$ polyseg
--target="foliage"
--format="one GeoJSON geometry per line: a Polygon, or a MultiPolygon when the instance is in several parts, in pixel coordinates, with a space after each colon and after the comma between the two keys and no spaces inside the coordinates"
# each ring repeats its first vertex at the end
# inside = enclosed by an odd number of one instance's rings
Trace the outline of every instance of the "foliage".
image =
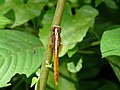
{"type": "Polygon", "coordinates": [[[0,54],[1,59],[0,66],[1,67],[0,72],[1,73],[0,80],[0,87],[3,87],[8,85],[7,82],[9,82],[13,75],[17,74],[15,73],[19,73],[22,74],[20,73],[26,74],[27,77],[31,75],[33,72],[34,71],[39,67],[39,64],[40,63],[41,63],[41,61],[43,54],[43,49],[42,45],[37,38],[26,33],[19,32],[14,30],[10,31],[6,30],[1,30],[0,33],[0,47],[1,51],[0,49],[1,56],[0,54]],[[40,62],[39,63],[38,63],[36,62],[40,62]],[[34,67],[35,66],[37,67],[34,67]]]}
{"type": "MultiPolygon", "coordinates": [[[[120,32],[119,34],[120,28],[120,0],[67,0],[62,19],[61,26],[62,30],[61,31],[61,39],[62,43],[59,56],[60,57],[59,64],[59,84],[57,87],[54,82],[53,68],[52,67],[48,78],[46,90],[63,90],[63,88],[69,90],[120,90],[119,82],[120,80],[120,32]]],[[[50,33],[51,24],[55,10],[55,8],[57,1],[53,0],[0,0],[0,58],[1,62],[0,63],[0,84],[1,90],[35,90],[33,85],[37,82],[39,74],[34,73],[37,72],[41,72],[37,69],[41,66],[42,59],[45,55],[44,54],[48,39],[50,40],[50,33]],[[32,87],[30,87],[31,85],[32,82],[32,87]]]]}

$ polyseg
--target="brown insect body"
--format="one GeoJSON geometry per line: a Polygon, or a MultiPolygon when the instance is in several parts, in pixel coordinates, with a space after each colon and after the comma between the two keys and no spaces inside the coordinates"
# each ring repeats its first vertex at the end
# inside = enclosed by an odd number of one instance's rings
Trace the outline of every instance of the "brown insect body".
{"type": "Polygon", "coordinates": [[[61,29],[60,26],[53,26],[51,29],[52,34],[51,38],[52,36],[52,44],[51,45],[54,59],[54,76],[56,85],[58,85],[58,79],[59,73],[58,72],[59,60],[59,56],[58,56],[61,39],[60,36],[61,29]]]}

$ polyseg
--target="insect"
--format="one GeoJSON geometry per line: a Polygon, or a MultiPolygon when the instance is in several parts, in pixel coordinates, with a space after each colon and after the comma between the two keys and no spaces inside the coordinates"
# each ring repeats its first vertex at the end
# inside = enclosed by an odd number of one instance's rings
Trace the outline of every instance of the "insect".
{"type": "Polygon", "coordinates": [[[52,49],[54,61],[54,72],[55,84],[58,85],[58,74],[59,76],[58,69],[59,63],[58,59],[59,61],[59,56],[58,55],[60,46],[61,40],[60,34],[61,30],[60,26],[56,25],[52,27],[51,30],[51,34],[52,40],[51,38],[52,42],[51,47],[52,49]]]}
{"type": "MultiPolygon", "coordinates": [[[[62,34],[61,31],[61,27],[57,25],[56,25],[52,27],[51,28],[51,38],[52,36],[51,42],[52,42],[51,46],[54,59],[54,76],[56,85],[58,85],[58,78],[59,72],[58,74],[58,69],[59,63],[58,65],[59,61],[59,54],[58,56],[59,52],[59,48],[62,46],[62,50],[61,50],[60,54],[61,52],[63,56],[67,51],[68,50],[73,48],[76,44],[77,43],[81,41],[82,41],[82,40],[84,36],[84,34],[81,34],[81,31],[85,31],[88,30],[88,26],[87,28],[83,28],[87,25],[89,24],[87,23],[83,23],[85,24],[81,24],[81,28],[77,29],[76,29],[73,31],[70,27],[68,32],[68,30],[64,31],[62,31],[62,34]],[[62,45],[61,44],[61,38],[62,36],[62,45]],[[61,33],[61,37],[60,34],[61,33]]],[[[89,40],[86,40],[86,42],[89,42],[89,40]]]]}

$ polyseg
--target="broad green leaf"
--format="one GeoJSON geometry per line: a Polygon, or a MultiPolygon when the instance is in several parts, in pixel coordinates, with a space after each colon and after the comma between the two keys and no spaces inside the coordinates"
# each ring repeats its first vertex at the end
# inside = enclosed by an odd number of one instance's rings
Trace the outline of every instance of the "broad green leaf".
{"type": "Polygon", "coordinates": [[[80,72],[80,70],[82,67],[82,59],[80,59],[75,67],[74,62],[71,62],[67,63],[68,70],[73,73],[77,73],[79,70],[80,72]]]}
{"type": "Polygon", "coordinates": [[[110,8],[116,10],[120,9],[119,8],[114,0],[104,0],[105,4],[110,8]]]}
{"type": "Polygon", "coordinates": [[[119,31],[120,33],[120,28],[116,28],[118,29],[114,29],[107,31],[106,31],[103,33],[100,46],[101,46],[101,49],[102,57],[107,57],[108,56],[115,55],[120,56],[120,35],[119,31]]]}
{"type": "Polygon", "coordinates": [[[0,16],[0,27],[1,29],[5,27],[5,25],[12,23],[10,22],[12,21],[7,18],[3,16],[0,16]]]}
{"type": "Polygon", "coordinates": [[[107,57],[108,60],[116,75],[117,76],[119,81],[120,81],[120,56],[111,56],[107,57]]]}
{"type": "MultiPolygon", "coordinates": [[[[73,48],[76,44],[77,43],[81,41],[82,41],[86,34],[89,28],[93,26],[95,17],[97,17],[95,16],[99,14],[98,13],[96,9],[92,8],[92,7],[87,5],[82,7],[81,9],[77,10],[75,15],[73,16],[71,12],[70,6],[67,4],[65,8],[64,13],[61,24],[61,29],[62,27],[61,34],[61,38],[62,44],[61,46],[62,48],[60,52],[60,56],[62,56],[69,50],[73,48]]],[[[41,41],[43,42],[44,46],[46,46],[48,38],[50,39],[50,29],[53,16],[54,12],[53,10],[49,11],[48,11],[45,16],[43,20],[44,27],[40,30],[40,32],[39,36],[41,37],[41,41]]]]}
{"type": "Polygon", "coordinates": [[[41,11],[47,2],[47,0],[28,0],[28,1],[25,5],[24,0],[6,0],[5,4],[4,5],[0,7],[0,10],[2,10],[1,15],[2,15],[6,13],[11,9],[13,9],[15,13],[15,19],[16,17],[15,22],[13,25],[13,27],[16,26],[18,26],[22,24],[35,17],[39,15],[40,15],[41,11]]]}
{"type": "Polygon", "coordinates": [[[101,49],[102,55],[103,57],[107,57],[107,58],[115,73],[119,80],[120,82],[120,60],[119,62],[120,58],[120,45],[119,47],[120,39],[120,34],[118,33],[120,30],[120,28],[116,28],[118,29],[114,29],[107,31],[105,31],[102,37],[101,44],[101,49]]]}
{"type": "Polygon", "coordinates": [[[31,35],[26,33],[14,30],[0,30],[0,87],[4,87],[10,84],[8,84],[8,83],[13,76],[17,73],[22,74],[26,74],[27,78],[28,77],[37,70],[40,65],[41,64],[44,51],[43,45],[42,44],[37,37],[31,35]]]}
{"type": "Polygon", "coordinates": [[[62,45],[62,49],[60,53],[60,56],[63,56],[68,50],[73,48],[76,44],[77,43],[81,41],[82,41],[86,34],[89,28],[93,26],[94,22],[94,20],[97,14],[98,14],[97,10],[96,10],[90,6],[83,6],[82,8],[77,11],[76,10],[76,15],[74,16],[71,15],[70,11],[70,9],[68,13],[66,9],[66,13],[64,13],[63,20],[61,25],[62,29],[61,33],[62,45]]]}

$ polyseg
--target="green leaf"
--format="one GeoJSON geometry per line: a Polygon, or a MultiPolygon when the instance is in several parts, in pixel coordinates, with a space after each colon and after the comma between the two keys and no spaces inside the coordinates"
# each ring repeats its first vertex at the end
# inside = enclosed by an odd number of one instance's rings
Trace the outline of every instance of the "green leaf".
{"type": "Polygon", "coordinates": [[[15,22],[12,27],[21,25],[22,24],[35,17],[39,15],[40,15],[41,11],[47,2],[47,0],[28,0],[27,4],[25,4],[23,0],[7,0],[4,5],[0,7],[0,10],[2,10],[1,15],[5,14],[6,13],[11,9],[13,9],[15,13],[15,19],[16,17],[15,22]]]}
{"type": "Polygon", "coordinates": [[[5,0],[0,0],[0,6],[4,4],[5,2],[5,0]]]}
{"type": "Polygon", "coordinates": [[[120,39],[120,34],[118,33],[120,30],[120,28],[116,28],[118,29],[114,29],[107,31],[105,31],[102,37],[101,44],[101,49],[102,55],[103,57],[107,57],[107,58],[115,73],[119,80],[120,82],[120,60],[119,62],[120,58],[120,45],[119,47],[120,39]],[[117,56],[112,56],[115,55],[117,56]]]}
{"type": "Polygon", "coordinates": [[[73,48],[76,44],[77,43],[81,41],[82,41],[86,34],[89,28],[93,26],[94,22],[94,19],[98,13],[95,9],[90,6],[83,6],[82,8],[77,11],[75,16],[73,16],[70,14],[69,13],[69,17],[67,13],[66,12],[63,18],[63,21],[61,26],[62,28],[61,34],[62,42],[62,49],[60,53],[60,56],[63,56],[68,50],[73,48]],[[67,14],[67,16],[65,15],[67,14]]]}
{"type": "Polygon", "coordinates": [[[32,79],[31,86],[32,88],[34,84],[35,85],[37,83],[39,79],[36,77],[33,77],[32,79]]]}
{"type": "MultiPolygon", "coordinates": [[[[86,34],[89,28],[93,26],[95,17],[97,17],[95,16],[99,14],[98,13],[96,9],[92,8],[92,7],[87,5],[82,7],[81,9],[77,10],[75,15],[73,16],[71,12],[70,6],[67,4],[65,8],[64,13],[62,20],[61,27],[62,28],[61,33],[62,48],[60,52],[60,56],[62,56],[69,50],[73,48],[76,44],[77,43],[81,41],[82,41],[86,34]]],[[[50,27],[52,20],[52,19],[54,12],[53,10],[50,11],[48,11],[45,16],[43,21],[44,27],[40,30],[40,34],[38,35],[42,38],[40,38],[44,45],[45,46],[48,44],[46,43],[48,39],[49,38],[50,40],[50,37],[47,36],[50,36],[50,27]]]]}
{"type": "Polygon", "coordinates": [[[119,81],[120,81],[120,56],[111,56],[107,57],[108,60],[116,75],[117,76],[119,81]]]}
{"type": "Polygon", "coordinates": [[[10,22],[12,21],[7,18],[3,16],[0,16],[0,27],[1,29],[5,27],[5,25],[12,23],[10,22]]]}
{"type": "Polygon", "coordinates": [[[73,73],[75,73],[79,72],[82,67],[82,59],[80,59],[75,67],[74,62],[71,62],[67,63],[68,70],[73,73]]]}
{"type": "Polygon", "coordinates": [[[38,77],[33,77],[32,79],[31,86],[32,88],[34,84],[36,88],[37,84],[37,83],[39,79],[40,71],[40,67],[36,72],[36,76],[38,77]]]}
{"type": "Polygon", "coordinates": [[[22,74],[26,74],[27,78],[28,77],[37,70],[40,65],[41,64],[44,51],[44,49],[41,42],[40,42],[38,38],[29,34],[22,32],[14,30],[0,30],[0,87],[4,87],[10,84],[8,84],[8,83],[13,76],[17,73],[22,74]]]}
{"type": "Polygon", "coordinates": [[[101,49],[102,57],[107,57],[108,56],[115,55],[120,56],[120,33],[117,32],[120,32],[120,28],[116,28],[118,29],[114,29],[107,31],[106,31],[103,33],[100,46],[101,46],[101,49]]]}
{"type": "Polygon", "coordinates": [[[114,10],[118,10],[119,8],[114,0],[104,0],[105,4],[110,8],[114,10]]]}

